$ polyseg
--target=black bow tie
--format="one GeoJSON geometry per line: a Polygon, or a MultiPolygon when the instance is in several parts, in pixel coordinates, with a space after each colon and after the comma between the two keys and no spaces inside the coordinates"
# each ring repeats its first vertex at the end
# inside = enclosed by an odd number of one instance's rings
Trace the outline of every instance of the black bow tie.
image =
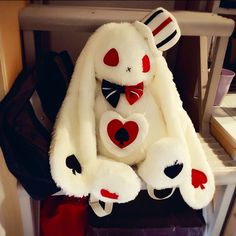
{"type": "Polygon", "coordinates": [[[114,83],[108,82],[110,81],[103,80],[102,83],[102,93],[106,100],[110,103],[112,107],[116,108],[120,98],[120,96],[123,92],[125,94],[126,98],[130,105],[134,104],[143,94],[143,82],[133,86],[122,86],[114,83]]]}

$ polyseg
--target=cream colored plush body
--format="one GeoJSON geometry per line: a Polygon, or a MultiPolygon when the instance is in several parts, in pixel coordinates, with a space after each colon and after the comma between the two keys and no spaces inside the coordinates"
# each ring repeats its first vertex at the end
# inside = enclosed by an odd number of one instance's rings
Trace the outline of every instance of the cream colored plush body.
{"type": "MultiPolygon", "coordinates": [[[[131,106],[127,101],[123,95],[120,99],[119,103],[116,109],[112,108],[107,102],[102,94],[101,89],[100,83],[98,83],[98,90],[96,96],[95,110],[96,118],[96,133],[99,134],[99,129],[100,119],[102,115],[105,111],[113,110],[120,114],[122,117],[126,118],[135,113],[139,113],[143,115],[147,121],[149,125],[148,132],[141,145],[138,145],[132,153],[123,157],[118,156],[113,153],[112,150],[108,150],[104,145],[101,139],[100,135],[97,135],[98,149],[98,153],[108,158],[131,165],[137,164],[144,160],[148,149],[154,142],[162,138],[167,136],[167,132],[164,119],[161,111],[158,104],[155,101],[153,96],[148,88],[145,88],[143,96],[134,104],[131,106]]],[[[148,86],[152,86],[151,84],[148,86]]]]}
{"type": "MultiPolygon", "coordinates": [[[[133,200],[141,190],[141,180],[149,186],[156,189],[173,188],[179,187],[184,200],[192,207],[197,209],[206,206],[212,198],[214,193],[214,179],[206,158],[189,117],[184,110],[173,80],[173,76],[169,69],[161,51],[156,48],[152,31],[142,23],[137,21],[132,24],[128,23],[112,23],[101,26],[90,38],[77,60],[74,73],[65,99],[58,116],[50,151],[50,160],[52,176],[57,184],[63,189],[66,194],[81,197],[90,194],[98,200],[121,203],[133,200]],[[108,137],[107,124],[114,119],[124,122],[132,120],[138,124],[139,130],[138,136],[133,143],[125,148],[121,149],[114,145],[108,137]],[[144,86],[143,95],[134,104],[130,105],[122,93],[116,107],[111,106],[102,93],[101,84],[103,80],[122,86],[132,86],[143,82],[144,86]],[[104,57],[108,51],[115,48],[119,55],[119,63],[113,67],[104,63],[104,57]],[[142,59],[146,54],[150,60],[150,69],[145,72],[143,68],[142,59]],[[137,167],[137,172],[132,168],[135,163],[137,167]],[[199,185],[199,178],[202,178],[199,185]]],[[[168,25],[165,30],[158,35],[158,43],[165,39],[165,34],[169,32],[173,26],[179,36],[162,47],[165,51],[176,43],[180,35],[178,26],[172,15],[163,9],[157,11],[162,12],[159,20],[172,18],[172,25],[168,25]]]]}

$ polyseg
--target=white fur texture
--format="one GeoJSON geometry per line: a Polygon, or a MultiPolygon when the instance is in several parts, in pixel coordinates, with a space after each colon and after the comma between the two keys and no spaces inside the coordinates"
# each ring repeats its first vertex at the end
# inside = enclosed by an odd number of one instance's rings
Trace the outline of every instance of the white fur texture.
{"type": "Polygon", "coordinates": [[[147,157],[140,165],[138,169],[139,174],[147,184],[156,189],[174,188],[179,186],[183,182],[186,173],[189,168],[189,163],[186,163],[186,156],[181,144],[178,139],[174,138],[162,138],[151,146],[147,153],[147,157]],[[183,165],[183,168],[179,175],[177,175],[173,180],[164,174],[164,169],[175,164],[179,164],[183,165]]]}
{"type": "Polygon", "coordinates": [[[214,179],[199,141],[189,118],[184,110],[175,86],[172,75],[161,52],[156,49],[150,29],[139,21],[133,24],[125,23],[112,23],[101,26],[90,38],[80,55],[76,64],[71,83],[56,122],[50,153],[50,160],[52,176],[58,185],[68,194],[80,197],[92,193],[97,199],[107,202],[116,202],[121,203],[133,200],[140,190],[140,179],[130,166],[137,164],[139,176],[150,185],[158,189],[173,187],[179,187],[185,201],[192,207],[197,209],[206,206],[213,197],[214,189],[214,179]],[[107,145],[109,138],[99,131],[99,127],[104,131],[108,122],[116,117],[124,121],[138,115],[144,118],[135,121],[142,127],[150,127],[143,129],[146,134],[141,137],[142,141],[132,147],[122,159],[119,154],[111,149],[112,145],[107,145]],[[144,85],[143,96],[131,106],[128,102],[122,93],[117,107],[113,108],[105,99],[101,90],[101,82],[104,79],[120,85],[135,85],[143,81],[144,85]],[[204,190],[200,188],[193,188],[191,180],[191,169],[196,169],[205,173],[208,180],[204,190]],[[112,48],[117,49],[119,56],[119,62],[117,66],[113,67],[106,65],[103,60],[105,54],[112,48]],[[66,165],[66,158],[70,155],[75,155],[81,166],[82,172],[74,174],[66,165]],[[164,169],[174,164],[183,164],[183,170],[172,180],[163,174],[164,169]],[[150,71],[143,73],[142,59],[145,54],[150,58],[150,71]],[[101,194],[103,189],[118,196],[115,200],[101,194]],[[114,114],[110,116],[103,117],[105,113],[114,114]],[[129,66],[131,71],[127,72],[129,66]],[[149,125],[144,125],[145,121],[149,125]]]}
{"type": "Polygon", "coordinates": [[[98,156],[98,160],[96,163],[97,166],[95,167],[96,173],[94,173],[94,180],[91,192],[96,198],[101,200],[105,202],[111,202],[124,203],[132,200],[136,197],[139,192],[141,188],[141,184],[140,180],[131,167],[125,164],[120,162],[116,162],[112,160],[108,160],[101,156],[98,156]],[[101,196],[100,189],[105,189],[109,190],[109,192],[118,194],[119,196],[117,200],[110,199],[105,197],[101,196]]]}

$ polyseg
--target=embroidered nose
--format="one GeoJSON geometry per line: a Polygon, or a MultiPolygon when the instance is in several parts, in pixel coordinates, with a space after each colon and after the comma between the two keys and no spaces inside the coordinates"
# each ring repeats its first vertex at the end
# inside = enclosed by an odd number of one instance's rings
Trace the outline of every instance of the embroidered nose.
{"type": "Polygon", "coordinates": [[[179,175],[183,168],[183,164],[181,164],[177,163],[177,160],[174,164],[174,165],[166,167],[164,170],[165,175],[172,179],[173,179],[178,175],[179,175]]]}
{"type": "Polygon", "coordinates": [[[131,67],[127,67],[126,72],[131,72],[131,67]]]}

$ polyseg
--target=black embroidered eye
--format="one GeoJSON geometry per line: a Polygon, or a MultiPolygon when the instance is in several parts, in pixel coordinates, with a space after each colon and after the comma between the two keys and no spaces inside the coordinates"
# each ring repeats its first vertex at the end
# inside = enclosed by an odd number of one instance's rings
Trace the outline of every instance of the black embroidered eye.
{"type": "Polygon", "coordinates": [[[75,175],[76,175],[75,171],[76,172],[80,174],[82,171],[81,166],[79,162],[75,156],[76,155],[71,155],[67,157],[66,160],[66,166],[70,169],[72,169],[72,173],[75,175]]]}

